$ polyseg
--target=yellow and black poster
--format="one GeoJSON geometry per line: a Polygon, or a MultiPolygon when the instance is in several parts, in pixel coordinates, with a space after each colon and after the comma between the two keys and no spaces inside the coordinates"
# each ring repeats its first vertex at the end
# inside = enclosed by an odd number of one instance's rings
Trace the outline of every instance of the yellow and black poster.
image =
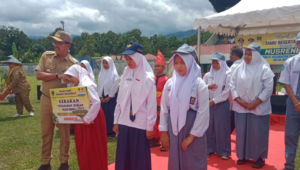
{"type": "Polygon", "coordinates": [[[253,42],[260,44],[261,48],[261,54],[266,60],[270,65],[282,65],[289,58],[299,53],[299,51],[296,44],[296,37],[298,32],[291,32],[287,33],[281,33],[269,34],[259,35],[237,36],[236,39],[236,45],[243,47],[247,46],[253,42]]]}

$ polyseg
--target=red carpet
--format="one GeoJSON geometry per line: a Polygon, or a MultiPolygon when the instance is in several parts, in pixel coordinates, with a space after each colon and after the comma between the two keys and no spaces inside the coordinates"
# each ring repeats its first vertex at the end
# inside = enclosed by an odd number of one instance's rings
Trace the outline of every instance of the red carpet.
{"type": "MultiPolygon", "coordinates": [[[[280,170],[284,168],[285,157],[284,156],[284,128],[285,116],[275,115],[271,115],[270,125],[269,148],[268,159],[266,159],[266,165],[261,170],[280,170]]],[[[236,162],[237,161],[235,144],[236,142],[236,137],[234,133],[231,137],[232,155],[230,159],[225,161],[215,155],[208,158],[208,170],[251,170],[255,169],[251,167],[252,161],[244,165],[237,165],[236,162]]],[[[168,153],[164,153],[159,151],[159,147],[151,149],[152,167],[153,170],[168,170],[168,153]]],[[[114,164],[109,165],[109,170],[114,170],[114,164]]]]}

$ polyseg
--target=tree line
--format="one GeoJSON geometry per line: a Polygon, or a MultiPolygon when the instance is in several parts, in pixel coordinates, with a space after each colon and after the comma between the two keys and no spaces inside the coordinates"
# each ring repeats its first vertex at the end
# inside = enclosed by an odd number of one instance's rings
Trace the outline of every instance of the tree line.
{"type": "MultiPolygon", "coordinates": [[[[77,36],[72,39],[73,43],[70,52],[73,56],[78,57],[80,56],[97,57],[114,55],[118,55],[123,52],[127,44],[132,41],[142,44],[144,47],[144,54],[151,54],[156,55],[157,50],[160,50],[166,58],[170,58],[172,54],[171,53],[183,44],[196,45],[197,43],[197,33],[191,36],[186,37],[181,40],[174,36],[167,38],[163,35],[154,35],[149,37],[141,36],[142,32],[138,29],[134,29],[124,33],[117,34],[112,31],[108,31],[107,33],[100,33],[96,32],[91,34],[82,31],[81,35],[77,36]]],[[[52,43],[50,42],[46,36],[41,39],[31,39],[22,31],[17,28],[10,26],[2,26],[0,29],[0,60],[9,55],[13,55],[18,58],[21,62],[26,63],[38,62],[41,55],[44,51],[49,51],[54,50],[52,43]]],[[[212,34],[208,32],[201,32],[201,43],[205,42],[212,34]]],[[[56,28],[53,32],[49,33],[49,36],[53,36],[58,30],[63,30],[60,28],[56,28]]]]}

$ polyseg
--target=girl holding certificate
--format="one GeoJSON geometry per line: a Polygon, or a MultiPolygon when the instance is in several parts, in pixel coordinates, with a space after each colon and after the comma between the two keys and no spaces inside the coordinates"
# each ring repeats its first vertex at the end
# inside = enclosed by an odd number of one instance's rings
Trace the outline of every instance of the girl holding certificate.
{"type": "Polygon", "coordinates": [[[106,170],[108,169],[107,165],[108,161],[107,154],[107,145],[106,126],[104,113],[100,106],[101,104],[99,97],[97,93],[97,85],[87,76],[88,74],[86,70],[78,65],[73,65],[64,73],[67,81],[74,84],[74,86],[86,86],[88,91],[90,100],[91,106],[87,114],[83,118],[85,124],[75,124],[75,141],[79,166],[81,170],[106,170]]]}

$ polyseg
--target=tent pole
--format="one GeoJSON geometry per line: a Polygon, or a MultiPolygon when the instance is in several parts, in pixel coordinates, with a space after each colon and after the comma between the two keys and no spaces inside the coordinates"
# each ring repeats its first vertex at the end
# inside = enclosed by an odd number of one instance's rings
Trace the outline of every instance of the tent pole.
{"type": "Polygon", "coordinates": [[[199,62],[200,65],[200,51],[201,37],[201,26],[199,26],[198,31],[197,45],[197,54],[199,62]]]}

